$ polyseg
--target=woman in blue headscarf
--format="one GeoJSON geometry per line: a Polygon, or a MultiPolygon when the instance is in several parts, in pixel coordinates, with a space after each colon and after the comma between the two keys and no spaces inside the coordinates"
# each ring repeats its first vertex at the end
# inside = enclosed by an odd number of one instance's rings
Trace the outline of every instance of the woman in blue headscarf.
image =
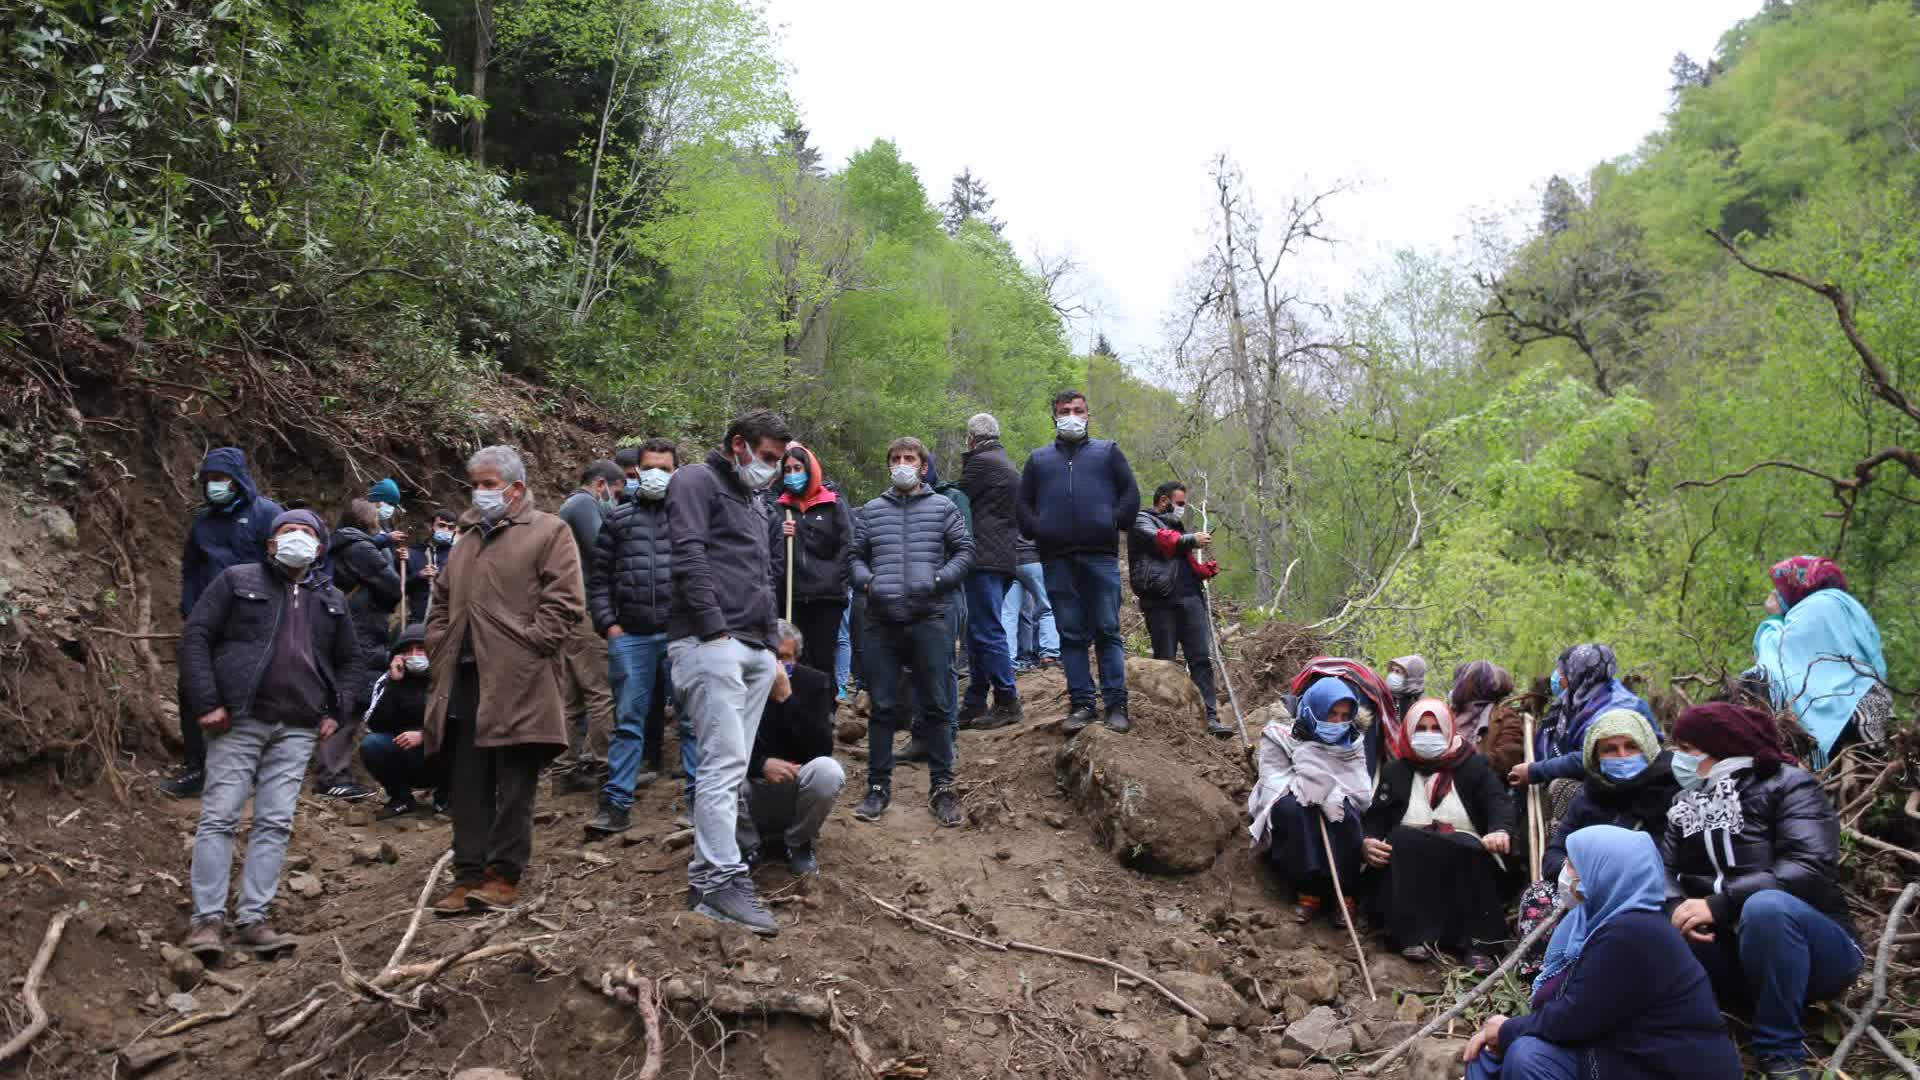
{"type": "Polygon", "coordinates": [[[1467,1080],[1570,1080],[1589,1076],[1631,1080],[1741,1080],[1741,1061],[1721,1016],[1705,970],[1663,912],[1666,879],[1657,847],[1648,834],[1597,824],[1569,836],[1567,862],[1560,875],[1562,891],[1577,904],[1555,930],[1526,1016],[1491,1016],[1466,1047],[1467,1080]]]}
{"type": "Polygon", "coordinates": [[[1856,738],[1870,744],[1884,741],[1892,704],[1880,632],[1867,610],[1849,593],[1846,577],[1832,560],[1815,556],[1800,556],[1777,563],[1769,573],[1775,587],[1767,602],[1768,617],[1757,627],[1753,641],[1756,670],[1765,674],[1772,705],[1778,711],[1788,711],[1817,744],[1812,763],[1815,769],[1824,767],[1830,755],[1844,741],[1856,738]]]}
{"type": "Polygon", "coordinates": [[[1248,800],[1254,851],[1266,851],[1282,876],[1296,887],[1295,918],[1304,923],[1317,915],[1337,873],[1352,913],[1354,889],[1361,861],[1364,833],[1361,816],[1371,801],[1372,784],[1363,744],[1353,723],[1359,699],[1340,678],[1323,677],[1307,687],[1296,702],[1297,719],[1284,716],[1265,725],[1259,748],[1259,780],[1248,800]],[[1322,839],[1321,820],[1327,827],[1327,841],[1322,839]],[[1332,847],[1332,866],[1328,866],[1327,846],[1332,847]]]}

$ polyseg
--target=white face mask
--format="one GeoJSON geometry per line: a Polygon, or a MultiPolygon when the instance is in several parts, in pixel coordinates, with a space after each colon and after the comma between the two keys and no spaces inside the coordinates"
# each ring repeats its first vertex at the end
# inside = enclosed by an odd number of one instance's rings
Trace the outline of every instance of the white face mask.
{"type": "Polygon", "coordinates": [[[1404,689],[1405,683],[1405,678],[1403,674],[1396,672],[1392,672],[1387,675],[1386,680],[1386,684],[1390,691],[1398,693],[1404,689]]]}
{"type": "Polygon", "coordinates": [[[407,672],[417,674],[427,671],[430,663],[429,658],[423,654],[410,654],[403,659],[403,666],[407,672]]]}
{"type": "Polygon", "coordinates": [[[1425,731],[1412,734],[1409,741],[1413,752],[1423,759],[1431,760],[1439,757],[1447,750],[1450,741],[1446,733],[1437,731],[1425,731]]]}
{"type": "Polygon", "coordinates": [[[904,464],[898,464],[890,467],[889,473],[890,481],[895,488],[903,492],[909,492],[917,489],[920,483],[920,473],[916,467],[904,464]]]}
{"type": "Polygon", "coordinates": [[[205,485],[205,492],[208,502],[216,504],[223,504],[229,501],[234,495],[233,482],[229,480],[208,481],[205,485]]]}
{"type": "Polygon", "coordinates": [[[275,560],[290,569],[297,570],[306,568],[314,562],[318,554],[319,546],[317,538],[305,532],[295,530],[280,534],[275,540],[275,560]]]}
{"type": "Polygon", "coordinates": [[[1086,437],[1088,429],[1088,417],[1076,415],[1064,415],[1056,418],[1056,430],[1059,436],[1069,441],[1078,441],[1086,437]]]}
{"type": "Polygon", "coordinates": [[[392,504],[382,503],[378,503],[377,508],[379,520],[384,523],[392,520],[396,512],[396,508],[392,504]]]}
{"type": "Polygon", "coordinates": [[[744,485],[750,490],[763,490],[771,483],[779,471],[779,466],[754,457],[744,464],[735,463],[736,474],[744,485]]]}
{"type": "Polygon", "coordinates": [[[503,490],[474,489],[472,496],[472,505],[484,516],[491,518],[496,517],[504,511],[506,503],[506,496],[503,490]]]}
{"type": "Polygon", "coordinates": [[[1556,902],[1563,905],[1568,904],[1576,904],[1584,901],[1584,897],[1579,895],[1577,891],[1577,880],[1570,864],[1564,864],[1559,874],[1556,889],[1556,902]]]}
{"type": "Polygon", "coordinates": [[[1186,506],[1182,504],[1170,504],[1167,514],[1168,518],[1177,523],[1184,521],[1186,513],[1186,506]]]}
{"type": "Polygon", "coordinates": [[[655,501],[664,498],[668,490],[672,474],[665,469],[653,468],[643,470],[637,482],[636,492],[639,497],[655,501]]]}

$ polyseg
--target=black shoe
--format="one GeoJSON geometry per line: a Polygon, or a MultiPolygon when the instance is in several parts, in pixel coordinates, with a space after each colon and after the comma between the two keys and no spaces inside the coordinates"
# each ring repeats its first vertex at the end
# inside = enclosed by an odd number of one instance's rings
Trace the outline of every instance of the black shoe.
{"type": "Polygon", "coordinates": [[[1225,738],[1231,737],[1236,733],[1234,728],[1219,721],[1218,716],[1208,716],[1206,731],[1210,735],[1225,738]]]}
{"type": "Polygon", "coordinates": [[[203,766],[195,765],[183,765],[169,778],[158,783],[158,788],[163,795],[178,799],[199,797],[203,791],[205,780],[205,771],[203,766]]]}
{"type": "Polygon", "coordinates": [[[786,861],[790,871],[796,876],[811,876],[819,873],[819,866],[813,846],[809,844],[799,846],[787,845],[786,861]]]}
{"type": "Polygon", "coordinates": [[[1074,706],[1063,722],[1061,729],[1063,733],[1070,735],[1076,734],[1093,723],[1097,718],[1097,714],[1091,705],[1074,706]]]}
{"type": "Polygon", "coordinates": [[[1039,659],[1034,667],[1041,671],[1048,671],[1061,669],[1061,662],[1057,657],[1045,656],[1039,659]]]}
{"type": "Polygon", "coordinates": [[[444,815],[449,812],[450,804],[450,792],[443,790],[435,790],[432,795],[433,810],[435,814],[444,815]]]}
{"type": "Polygon", "coordinates": [[[886,811],[890,804],[890,789],[877,783],[869,786],[866,794],[853,812],[855,818],[862,821],[875,821],[886,811]]]}
{"type": "Polygon", "coordinates": [[[948,785],[936,789],[930,796],[929,807],[931,814],[940,825],[946,827],[958,827],[964,824],[964,817],[957,794],[952,786],[948,785]]]}
{"type": "Polygon", "coordinates": [[[358,801],[373,797],[378,793],[374,788],[351,781],[345,781],[320,788],[318,793],[323,797],[345,801],[358,801]]]}
{"type": "Polygon", "coordinates": [[[592,833],[611,835],[626,831],[630,826],[628,809],[616,807],[609,803],[602,802],[598,807],[595,815],[585,826],[586,830],[592,833]]]}
{"type": "Polygon", "coordinates": [[[975,727],[980,730],[992,730],[1024,721],[1023,708],[1017,698],[1000,698],[981,720],[976,723],[975,727]]]}
{"type": "Polygon", "coordinates": [[[1117,733],[1124,733],[1130,730],[1132,725],[1124,706],[1109,708],[1106,712],[1103,722],[1105,726],[1117,733]]]}
{"type": "Polygon", "coordinates": [[[958,715],[957,724],[960,729],[970,729],[980,726],[980,721],[989,714],[986,702],[966,702],[961,705],[958,715]]]}
{"type": "Polygon", "coordinates": [[[415,813],[419,808],[415,800],[410,796],[393,798],[375,813],[375,820],[385,820],[405,816],[415,813]]]}
{"type": "Polygon", "coordinates": [[[929,757],[929,752],[925,741],[915,736],[910,738],[908,746],[896,756],[896,761],[905,764],[918,764],[925,763],[929,757]]]}

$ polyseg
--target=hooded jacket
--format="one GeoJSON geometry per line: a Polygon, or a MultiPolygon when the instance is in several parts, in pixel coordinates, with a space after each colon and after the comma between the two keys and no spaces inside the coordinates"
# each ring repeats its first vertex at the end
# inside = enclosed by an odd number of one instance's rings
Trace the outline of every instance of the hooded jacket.
{"type": "Polygon", "coordinates": [[[220,472],[232,476],[238,495],[220,507],[206,502],[196,509],[184,543],[181,574],[181,618],[188,618],[200,595],[219,574],[230,566],[265,562],[265,544],[271,533],[272,523],[283,510],[277,503],[259,494],[249,470],[244,451],[233,447],[218,447],[208,453],[196,473],[196,486],[203,486],[206,472],[220,472]]]}
{"type": "Polygon", "coordinates": [[[389,623],[403,593],[399,576],[388,555],[375,546],[372,537],[357,527],[343,526],[333,530],[328,546],[333,583],[347,598],[358,642],[359,670],[351,674],[351,692],[357,706],[368,700],[372,684],[389,661],[389,623]]]}
{"type": "Polygon", "coordinates": [[[1059,439],[1034,451],[1022,471],[1017,508],[1019,531],[1034,539],[1043,560],[1074,554],[1117,554],[1119,534],[1131,527],[1140,509],[1139,491],[1129,463],[1117,445],[1110,440],[1088,439],[1077,443],[1059,439]]]}
{"type": "MultiPolygon", "coordinates": [[[[372,686],[371,701],[365,716],[367,732],[393,735],[408,731],[422,729],[430,685],[431,669],[426,673],[402,672],[402,677],[396,680],[384,670],[372,686]]],[[[394,642],[389,659],[411,644],[425,644],[424,626],[413,625],[406,628],[394,642]]]]}
{"type": "Polygon", "coordinates": [[[741,483],[728,456],[715,449],[702,461],[676,471],[666,497],[673,541],[673,593],[669,634],[673,638],[692,636],[706,640],[725,632],[754,647],[771,649],[775,640],[776,596],[769,579],[768,504],[741,483]]]}
{"type": "Polygon", "coordinates": [[[791,514],[795,523],[793,598],[795,604],[845,604],[850,581],[847,560],[853,537],[852,508],[824,484],[824,475],[817,457],[803,446],[790,443],[787,453],[806,462],[808,485],[797,495],[784,491],[777,500],[769,524],[770,580],[778,598],[784,607],[788,545],[782,526],[791,514]]]}
{"type": "Polygon", "coordinates": [[[1017,506],[1019,498],[1020,476],[998,437],[978,440],[974,448],[963,455],[963,469],[959,485],[968,497],[971,507],[971,522],[975,548],[974,571],[1012,576],[1017,568],[1019,533],[1017,506]]]}
{"type": "Polygon", "coordinates": [[[975,546],[954,503],[923,485],[905,495],[894,489],[864,505],[856,518],[850,565],[853,588],[867,592],[869,620],[899,624],[945,613],[946,595],[960,584],[971,564],[975,546]]]}

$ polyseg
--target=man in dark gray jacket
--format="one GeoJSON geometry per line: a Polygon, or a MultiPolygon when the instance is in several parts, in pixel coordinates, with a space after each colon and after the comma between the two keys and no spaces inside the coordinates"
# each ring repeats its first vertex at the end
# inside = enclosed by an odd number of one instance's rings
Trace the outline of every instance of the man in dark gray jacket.
{"type": "MultiPolygon", "coordinates": [[[[590,617],[582,622],[563,649],[571,760],[557,766],[562,777],[555,782],[564,790],[581,791],[589,787],[597,769],[599,750],[609,740],[616,708],[609,684],[609,666],[604,640],[590,617]]],[[[601,459],[590,462],[580,476],[580,487],[563,501],[557,512],[573,534],[584,576],[591,567],[606,516],[615,506],[627,480],[623,469],[612,460],[601,459]]]]}
{"type": "Polygon", "coordinates": [[[967,641],[971,678],[957,720],[961,727],[998,728],[1023,719],[1012,668],[1013,649],[1001,618],[1006,593],[1016,570],[1019,535],[1016,517],[1020,476],[1000,441],[1000,425],[994,416],[981,412],[968,420],[968,444],[960,485],[971,504],[974,559],[965,583],[967,641]],[[995,699],[990,713],[987,703],[990,686],[995,699]]]}
{"type": "Polygon", "coordinates": [[[856,518],[850,568],[853,588],[867,595],[866,663],[872,677],[867,793],[854,812],[859,820],[875,821],[890,805],[895,736],[900,720],[900,684],[886,674],[910,667],[920,715],[913,728],[927,746],[930,776],[930,811],[941,826],[959,826],[964,820],[953,784],[954,743],[950,720],[954,688],[946,670],[953,647],[946,612],[948,595],[962,584],[974,558],[974,542],[957,506],[925,485],[921,471],[928,454],[919,439],[897,438],[888,448],[890,491],[864,505],[856,518]]]}

